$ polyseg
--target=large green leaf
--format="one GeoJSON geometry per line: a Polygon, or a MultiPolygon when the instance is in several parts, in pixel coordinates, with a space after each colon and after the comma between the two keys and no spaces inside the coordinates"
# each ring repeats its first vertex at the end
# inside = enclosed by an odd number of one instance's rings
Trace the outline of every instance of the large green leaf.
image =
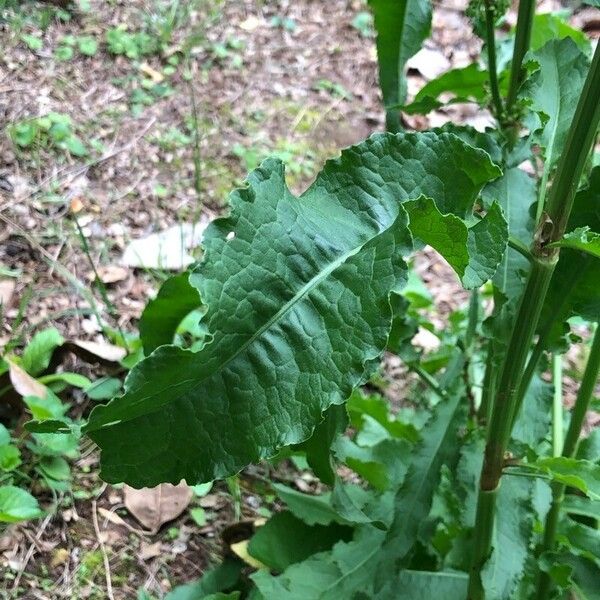
{"type": "Polygon", "coordinates": [[[340,541],[349,541],[353,533],[353,528],[335,523],[327,525],[309,525],[297,518],[286,510],[275,515],[263,526],[259,528],[250,541],[248,548],[249,553],[255,558],[272,569],[281,572],[292,564],[300,562],[319,552],[327,551],[335,544],[340,541]]]}
{"type": "Polygon", "coordinates": [[[370,597],[369,593],[372,588],[373,570],[377,563],[383,537],[383,532],[368,526],[360,528],[354,540],[350,542],[338,542],[330,552],[316,554],[304,562],[292,565],[280,576],[274,577],[263,570],[251,576],[265,599],[290,600],[337,600],[355,598],[370,597]]]}
{"type": "Polygon", "coordinates": [[[0,522],[11,523],[37,518],[43,515],[39,507],[36,499],[27,491],[18,487],[12,486],[0,486],[0,522]]]}
{"type": "Polygon", "coordinates": [[[404,204],[410,219],[410,230],[414,237],[430,245],[444,257],[460,277],[463,286],[467,289],[477,289],[493,276],[505,252],[508,236],[507,224],[497,203],[492,204],[484,218],[470,228],[460,217],[450,214],[442,214],[431,198],[422,197],[404,204]]]}
{"type": "Polygon", "coordinates": [[[379,79],[384,102],[387,112],[387,128],[391,131],[398,131],[400,127],[398,108],[403,104],[406,97],[406,83],[404,73],[406,63],[419,49],[429,34],[431,26],[431,5],[429,0],[368,0],[374,15],[374,22],[377,33],[377,49],[379,69],[379,79]]]}
{"type": "Polygon", "coordinates": [[[589,61],[587,57],[570,38],[551,40],[530,56],[539,67],[526,81],[521,92],[532,111],[540,116],[539,120],[530,124],[530,128],[538,130],[535,138],[545,151],[545,169],[548,173],[557,161],[564,146],[568,132],[589,66],[589,61]]]}
{"type": "Polygon", "coordinates": [[[168,279],[163,283],[156,297],[148,303],[141,316],[139,325],[140,335],[143,345],[145,354],[148,355],[159,346],[172,343],[177,328],[185,316],[195,309],[199,308],[201,304],[198,290],[189,284],[189,273],[185,272],[168,279]]]}
{"type": "Polygon", "coordinates": [[[400,288],[407,272],[401,256],[412,246],[405,214],[398,203],[425,195],[434,198],[441,210],[466,216],[483,184],[500,174],[485,152],[469,147],[453,134],[377,135],[343,152],[339,160],[329,161],[313,185],[298,199],[291,194],[285,184],[283,164],[270,159],[248,177],[248,188],[233,193],[231,217],[215,221],[206,231],[204,260],[191,280],[208,308],[205,320],[214,341],[195,353],[163,345],[133,369],[125,382],[126,395],[93,410],[86,431],[102,450],[102,476],[109,481],[125,481],[136,486],[151,486],[163,481],[205,481],[233,474],[248,463],[274,455],[281,447],[307,440],[329,405],[343,403],[363,377],[366,369],[384,350],[391,323],[389,293],[400,288]]]}

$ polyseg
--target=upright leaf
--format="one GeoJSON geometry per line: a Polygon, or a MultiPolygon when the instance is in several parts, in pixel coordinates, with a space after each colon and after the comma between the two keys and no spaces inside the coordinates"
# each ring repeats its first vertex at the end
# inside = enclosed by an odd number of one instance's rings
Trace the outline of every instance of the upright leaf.
{"type": "Polygon", "coordinates": [[[271,159],[250,175],[248,188],[232,194],[232,216],[215,221],[205,233],[205,258],[191,280],[209,309],[205,320],[214,340],[196,354],[171,346],[161,347],[134,368],[125,382],[126,394],[93,411],[86,430],[102,449],[103,477],[110,481],[125,481],[136,486],[152,486],[159,482],[206,481],[234,473],[247,464],[275,454],[281,447],[307,440],[327,407],[343,403],[363,377],[368,365],[384,351],[391,322],[389,293],[399,289],[407,273],[401,257],[412,244],[400,202],[425,194],[435,199],[441,210],[466,216],[483,184],[500,173],[486,153],[468,146],[451,134],[430,134],[376,135],[359,145],[345,150],[340,159],[328,162],[316,182],[298,199],[285,186],[283,165],[271,159]]]}
{"type": "Polygon", "coordinates": [[[552,412],[553,386],[543,380],[538,376],[534,376],[528,389],[519,414],[516,420],[511,436],[513,440],[527,445],[535,450],[542,441],[547,439],[550,426],[552,412]]]}
{"type": "MultiPolygon", "coordinates": [[[[540,322],[542,328],[554,321],[560,323],[575,315],[590,321],[600,321],[600,313],[600,260],[592,255],[569,248],[563,248],[546,297],[540,322]]],[[[575,198],[574,205],[569,223],[569,229],[573,230],[588,226],[596,231],[600,231],[600,167],[595,167],[590,176],[588,186],[578,192],[575,198]]]]}
{"type": "MultiPolygon", "coordinates": [[[[513,167],[505,171],[501,177],[488,184],[481,193],[486,208],[490,208],[495,200],[500,204],[507,222],[509,234],[523,243],[526,247],[530,245],[533,239],[534,221],[529,211],[536,198],[535,181],[521,169],[513,167]]],[[[529,261],[514,249],[508,248],[493,278],[494,285],[508,298],[516,297],[523,289],[526,275],[529,269],[529,261]]]]}
{"type": "Polygon", "coordinates": [[[538,50],[548,42],[555,39],[571,38],[584,54],[589,54],[591,49],[590,41],[584,32],[578,29],[573,28],[559,15],[555,13],[542,13],[534,16],[531,34],[531,39],[530,46],[532,50],[538,50]]]}
{"type": "Polygon", "coordinates": [[[495,600],[510,600],[523,575],[527,558],[529,553],[529,544],[532,533],[534,517],[531,505],[531,490],[533,482],[523,478],[513,477],[504,477],[498,495],[496,525],[494,534],[492,555],[484,567],[481,574],[486,597],[495,600]]]}
{"type": "Polygon", "coordinates": [[[333,485],[335,478],[334,466],[331,454],[332,443],[338,436],[344,432],[348,424],[348,417],[345,406],[333,405],[325,413],[322,422],[317,425],[311,437],[301,444],[295,446],[295,450],[303,450],[306,454],[306,458],[309,465],[322,482],[329,485],[333,485]]]}
{"type": "Polygon", "coordinates": [[[406,96],[405,66],[409,58],[415,54],[429,34],[431,26],[431,5],[429,0],[368,0],[374,15],[374,22],[377,33],[377,49],[379,69],[379,79],[386,111],[386,121],[388,130],[394,132],[400,129],[398,107],[404,103],[406,96]]]}
{"type": "Polygon", "coordinates": [[[402,485],[397,492],[395,500],[394,519],[385,539],[382,561],[377,570],[377,586],[381,589],[385,584],[390,572],[396,572],[413,545],[417,536],[420,524],[429,514],[432,498],[439,481],[440,470],[443,464],[454,465],[458,458],[458,447],[456,443],[456,434],[460,419],[462,394],[454,393],[438,405],[431,420],[422,431],[422,441],[417,446],[413,454],[412,460],[402,485]]]}
{"type": "Polygon", "coordinates": [[[551,40],[531,55],[532,59],[539,67],[528,79],[524,85],[521,93],[534,113],[538,114],[539,120],[530,125],[530,129],[537,129],[536,139],[545,151],[545,170],[549,172],[557,161],[564,146],[568,132],[589,66],[589,60],[570,38],[551,40]]]}

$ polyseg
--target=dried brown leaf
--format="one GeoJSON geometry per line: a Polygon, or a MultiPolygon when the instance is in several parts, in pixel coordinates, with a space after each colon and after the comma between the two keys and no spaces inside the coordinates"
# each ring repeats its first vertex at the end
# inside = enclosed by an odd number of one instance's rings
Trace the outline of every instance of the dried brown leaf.
{"type": "Polygon", "coordinates": [[[187,508],[193,496],[193,491],[183,482],[176,486],[169,484],[161,484],[153,488],[135,489],[129,486],[124,486],[124,504],[133,516],[149,531],[156,533],[163,524],[176,518],[187,508]]]}

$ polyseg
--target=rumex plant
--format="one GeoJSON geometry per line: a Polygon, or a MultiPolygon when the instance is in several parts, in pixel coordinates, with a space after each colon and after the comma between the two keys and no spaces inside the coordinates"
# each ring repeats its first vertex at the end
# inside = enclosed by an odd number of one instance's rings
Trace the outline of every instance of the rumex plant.
{"type": "Polygon", "coordinates": [[[430,30],[431,11],[427,2],[370,0],[378,41],[381,84],[389,132],[375,135],[328,161],[314,183],[299,197],[288,191],[283,163],[269,158],[248,176],[246,187],[232,192],[229,215],[213,222],[204,235],[202,260],[190,271],[167,281],[143,314],[140,329],[146,356],[127,376],[124,395],[94,409],[84,430],[102,448],[102,478],[141,487],[185,479],[191,484],[231,476],[247,465],[287,451],[305,454],[309,465],[330,491],[314,497],[275,483],[272,487],[287,510],[276,514],[250,541],[248,552],[264,566],[240,585],[240,572],[227,563],[196,584],[196,598],[224,592],[256,598],[432,598],[507,599],[597,597],[600,574],[600,457],[597,430],[580,442],[584,420],[593,400],[600,367],[600,171],[592,154],[600,117],[600,55],[580,33],[554,15],[534,15],[534,2],[520,1],[516,28],[506,39],[496,40],[496,28],[506,9],[506,2],[472,2],[468,13],[485,46],[483,63],[453,70],[428,83],[407,106],[403,67],[430,30]],[[427,243],[447,261],[471,295],[468,309],[454,313],[445,332],[436,330],[425,314],[433,308],[410,266],[411,257],[427,243]],[[401,113],[426,112],[452,102],[474,102],[490,109],[498,126],[483,132],[451,124],[419,134],[401,131],[401,113]],[[393,413],[383,398],[360,389],[374,379],[384,352],[398,355],[426,385],[414,388],[413,408],[393,413]],[[577,344],[587,357],[566,435],[562,437],[561,355],[577,344]],[[186,315],[201,308],[202,333],[191,350],[172,343],[177,326],[186,315]],[[435,356],[420,353],[411,341],[420,325],[434,331],[442,343],[435,356]],[[573,318],[584,324],[592,346],[569,331],[573,318]],[[360,485],[338,475],[338,462],[358,473],[360,485]],[[342,435],[350,422],[352,436],[342,435]]]}

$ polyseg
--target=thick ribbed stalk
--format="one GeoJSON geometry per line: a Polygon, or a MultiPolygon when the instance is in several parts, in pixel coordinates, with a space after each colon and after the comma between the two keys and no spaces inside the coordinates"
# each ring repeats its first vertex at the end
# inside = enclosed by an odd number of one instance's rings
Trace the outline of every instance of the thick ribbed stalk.
{"type": "MultiPolygon", "coordinates": [[[[540,328],[540,332],[536,344],[533,349],[524,372],[518,392],[515,407],[515,412],[513,416],[513,427],[515,421],[518,416],[520,409],[537,368],[540,359],[547,347],[550,336],[552,332],[554,323],[558,319],[562,319],[564,315],[563,311],[569,299],[570,292],[576,285],[583,274],[583,269],[574,269],[571,273],[569,279],[565,283],[559,302],[554,306],[550,312],[550,316],[540,328]]],[[[590,256],[588,260],[595,260],[590,256]]]]}
{"type": "Polygon", "coordinates": [[[518,91],[522,81],[522,64],[524,56],[529,49],[533,19],[535,12],[535,0],[521,0],[519,3],[518,16],[515,35],[515,42],[511,67],[509,90],[506,105],[506,113],[510,112],[516,100],[518,91]]]}
{"type": "MultiPolygon", "coordinates": [[[[575,456],[583,424],[593,396],[596,383],[600,375],[600,327],[598,327],[595,334],[586,368],[571,416],[571,419],[562,451],[562,456],[570,458],[575,456]]],[[[546,519],[543,541],[539,553],[552,550],[555,544],[557,529],[566,486],[556,482],[552,486],[552,504],[546,519]]],[[[551,581],[549,574],[545,572],[540,572],[537,587],[537,600],[546,600],[550,589],[551,581]]]]}
{"type": "Polygon", "coordinates": [[[480,485],[482,491],[491,491],[497,488],[501,476],[504,457],[512,428],[512,417],[516,396],[531,343],[538,323],[544,300],[556,262],[556,257],[547,260],[539,259],[534,262],[521,301],[501,371],[495,400],[488,428],[488,438],[480,485]]]}
{"type": "Polygon", "coordinates": [[[484,379],[482,386],[482,391],[481,404],[478,411],[478,418],[480,423],[487,425],[490,417],[493,404],[493,398],[496,382],[496,370],[494,367],[494,340],[488,340],[488,346],[484,379]]]}
{"type": "Polygon", "coordinates": [[[480,572],[491,553],[495,502],[490,499],[497,490],[500,482],[506,452],[518,403],[518,394],[528,353],[538,322],[544,300],[558,257],[557,251],[547,246],[562,237],[572,208],[575,193],[600,120],[600,44],[596,49],[594,59],[574,116],[549,197],[547,210],[537,227],[536,242],[532,252],[535,258],[520,302],[508,347],[500,372],[499,382],[491,417],[487,432],[487,440],[481,476],[477,510],[477,519],[474,530],[474,549],[469,584],[469,600],[483,600],[485,596],[480,578],[480,572]]]}
{"type": "Polygon", "coordinates": [[[502,122],[504,110],[498,82],[496,55],[495,34],[495,13],[491,5],[491,0],[485,0],[486,34],[486,45],[488,61],[488,70],[490,78],[490,87],[495,111],[495,115],[498,122],[502,122]]]}
{"type": "Polygon", "coordinates": [[[536,260],[532,267],[524,293],[522,297],[504,361],[490,419],[487,428],[487,440],[481,476],[474,533],[473,557],[471,565],[469,585],[469,600],[483,600],[485,596],[480,576],[480,572],[491,553],[493,528],[495,516],[495,501],[504,464],[504,457],[512,428],[512,417],[516,395],[531,343],[540,315],[544,299],[556,262],[556,258],[549,260],[536,260]]]}

